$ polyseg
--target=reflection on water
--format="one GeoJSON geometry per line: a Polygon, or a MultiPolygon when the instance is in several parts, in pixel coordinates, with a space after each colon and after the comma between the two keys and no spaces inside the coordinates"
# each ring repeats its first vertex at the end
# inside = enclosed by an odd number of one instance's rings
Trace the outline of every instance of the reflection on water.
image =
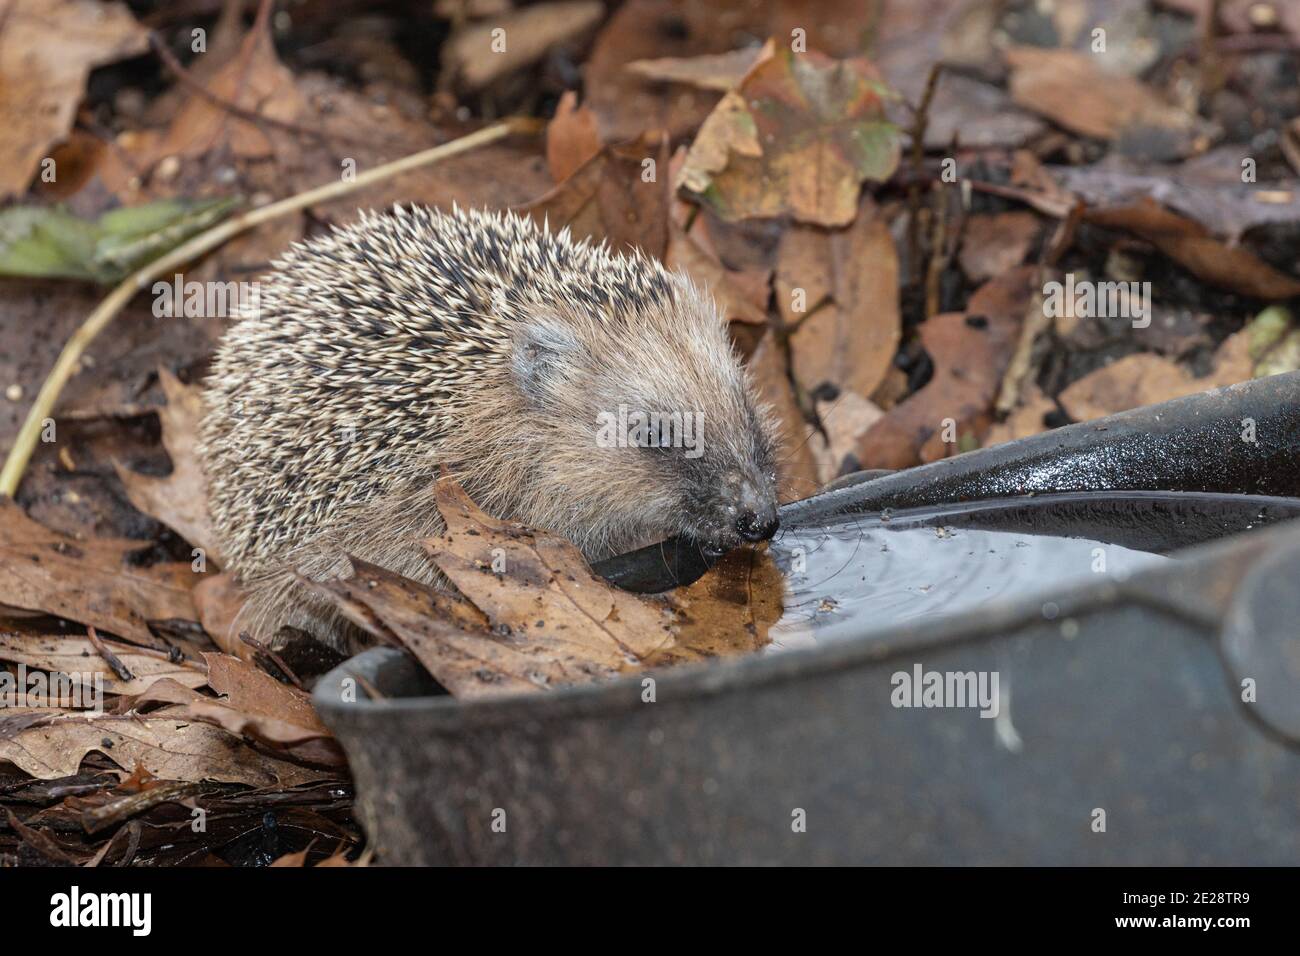
{"type": "Polygon", "coordinates": [[[876,516],[851,519],[822,528],[793,530],[780,534],[771,546],[771,553],[786,579],[784,615],[770,630],[771,650],[789,649],[911,622],[956,616],[991,602],[1007,602],[1040,595],[1046,597],[1068,587],[1086,585],[1102,577],[1119,577],[1166,562],[1171,558],[1087,539],[938,526],[898,526],[876,516]]]}

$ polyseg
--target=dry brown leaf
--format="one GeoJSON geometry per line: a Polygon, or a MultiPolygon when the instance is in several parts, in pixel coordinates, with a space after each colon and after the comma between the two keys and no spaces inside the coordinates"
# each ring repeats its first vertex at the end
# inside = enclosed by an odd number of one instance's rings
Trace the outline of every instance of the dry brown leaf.
{"type": "Polygon", "coordinates": [[[1157,403],[1248,380],[1252,377],[1253,363],[1248,332],[1242,331],[1229,336],[1215,353],[1213,371],[1198,379],[1184,366],[1162,356],[1146,353],[1128,355],[1077,380],[1062,391],[1058,397],[1060,404],[1074,421],[1086,421],[1134,408],[1157,403]]]}
{"type": "Polygon", "coordinates": [[[316,715],[306,695],[281,683],[256,667],[229,655],[205,654],[210,686],[225,698],[220,700],[190,699],[182,710],[168,712],[218,726],[238,736],[256,741],[295,762],[318,766],[339,767],[347,763],[332,735],[316,715]]]}
{"type": "Polygon", "coordinates": [[[238,638],[237,621],[248,596],[240,590],[232,573],[206,574],[193,589],[192,596],[200,622],[207,633],[223,651],[246,660],[251,660],[255,652],[253,648],[238,638]]]}
{"type": "Polygon", "coordinates": [[[777,418],[779,441],[778,454],[779,498],[783,502],[809,497],[819,489],[820,483],[815,451],[822,443],[821,438],[801,413],[790,383],[785,357],[772,332],[767,332],[748,362],[748,371],[753,378],[761,400],[771,408],[777,418]]]}
{"type": "Polygon", "coordinates": [[[116,470],[134,506],[172,528],[189,542],[204,551],[208,559],[218,564],[224,563],[208,514],[207,482],[196,451],[199,422],[202,416],[202,389],[196,385],[186,386],[164,368],[158,372],[168,402],[159,412],[163,444],[172,462],[172,473],[161,478],[136,473],[117,464],[116,470]]]}
{"type": "Polygon", "coordinates": [[[577,107],[577,94],[573,91],[566,91],[557,105],[554,116],[547,126],[546,135],[546,152],[548,166],[552,177],[557,184],[566,180],[579,168],[598,154],[602,147],[597,121],[594,113],[587,106],[577,107]]]}
{"type": "Polygon", "coordinates": [[[809,237],[783,242],[778,265],[778,296],[786,310],[797,288],[804,288],[810,312],[790,338],[794,374],[801,387],[809,394],[825,383],[866,396],[874,393],[891,367],[902,334],[898,297],[899,262],[891,232],[872,202],[867,200],[853,225],[844,231],[820,232],[822,253],[811,257],[816,263],[807,274],[807,288],[798,266],[808,261],[809,237]],[[817,308],[810,303],[828,280],[824,269],[828,267],[831,302],[817,308]]]}
{"type": "Polygon", "coordinates": [[[0,13],[3,40],[0,44],[0,160],[0,201],[23,193],[53,146],[67,136],[85,90],[87,77],[93,68],[142,53],[147,49],[147,30],[137,22],[123,3],[88,0],[11,0],[0,13]]]}
{"type": "MultiPolygon", "coordinates": [[[[269,31],[250,35],[251,52],[246,62],[241,49],[214,74],[206,89],[217,98],[279,121],[293,122],[308,108],[305,99],[299,91],[293,73],[279,61],[269,31]]],[[[186,101],[157,145],[154,155],[159,159],[167,156],[194,157],[212,150],[216,142],[228,142],[235,155],[249,159],[270,157],[275,152],[266,132],[255,125],[232,117],[229,111],[196,93],[186,101]]]]}
{"type": "Polygon", "coordinates": [[[383,640],[405,646],[442,686],[455,696],[466,699],[532,691],[606,676],[610,671],[570,657],[557,658],[543,642],[530,647],[489,631],[486,617],[471,607],[461,612],[451,610],[458,605],[444,593],[374,565],[355,560],[352,577],[316,584],[317,592],[328,597],[347,618],[383,640]]]}
{"type": "Polygon", "coordinates": [[[1122,207],[1087,211],[1086,221],[1106,227],[1132,232],[1151,243],[1205,282],[1229,290],[1267,300],[1281,300],[1300,295],[1300,279],[1280,272],[1241,246],[1230,246],[1215,238],[1205,226],[1165,209],[1153,200],[1147,198],[1122,207]]]}
{"type": "Polygon", "coordinates": [[[863,58],[836,61],[814,52],[796,54],[769,41],[756,63],[734,91],[727,93],[699,130],[675,184],[728,220],[791,215],[800,221],[829,226],[846,226],[856,215],[862,182],[887,180],[896,167],[900,150],[895,128],[883,117],[887,92],[874,68],[863,58]]]}
{"type": "Polygon", "coordinates": [[[1194,146],[1198,131],[1195,117],[1181,110],[1145,84],[1129,76],[1103,69],[1092,55],[1062,48],[1015,47],[1005,51],[1005,58],[1012,71],[1009,82],[1010,93],[1016,103],[1076,133],[1109,141],[1146,131],[1157,131],[1170,139],[1169,146],[1176,154],[1187,155],[1194,146]]]}
{"type": "Polygon", "coordinates": [[[75,775],[83,758],[92,751],[100,752],[124,770],[133,771],[139,764],[156,777],[169,780],[195,782],[210,780],[262,787],[290,787],[329,778],[328,774],[263,755],[217,727],[168,716],[81,716],[65,716],[0,737],[0,760],[7,760],[34,777],[46,780],[75,775]]]}
{"type": "Polygon", "coordinates": [[[760,47],[751,47],[720,54],[712,54],[683,58],[662,58],[638,60],[628,64],[626,68],[628,72],[651,81],[686,84],[702,90],[727,91],[735,87],[755,63],[761,52],[760,47]]]}
{"type": "Polygon", "coordinates": [[[1001,213],[972,215],[967,219],[959,259],[962,269],[972,282],[981,283],[1023,263],[1040,230],[1040,220],[1031,212],[1015,211],[1001,213]]]}
{"type": "Polygon", "coordinates": [[[850,470],[857,470],[856,456],[859,440],[885,413],[868,399],[850,390],[843,390],[832,400],[817,401],[817,413],[826,437],[824,454],[818,456],[818,473],[822,484],[830,483],[844,471],[846,460],[852,456],[853,460],[849,464],[850,470]]]}
{"type": "Polygon", "coordinates": [[[1049,429],[1044,420],[1045,416],[1057,410],[1055,401],[1043,394],[1037,385],[1031,382],[1021,392],[1018,405],[1011,412],[1005,420],[994,425],[985,437],[983,445],[989,446],[1038,434],[1049,429]]]}
{"type": "Polygon", "coordinates": [[[606,240],[617,253],[638,248],[661,260],[667,247],[668,193],[661,177],[667,174],[669,157],[667,137],[661,133],[648,133],[638,141],[607,147],[573,173],[569,178],[541,197],[518,208],[540,223],[546,222],[553,231],[567,225],[576,239],[606,240]],[[648,178],[646,159],[654,159],[654,178],[648,178]]]}
{"type": "Polygon", "coordinates": [[[572,0],[568,2],[542,3],[509,12],[484,22],[469,25],[454,34],[440,49],[445,79],[449,78],[466,91],[480,90],[498,79],[542,58],[551,47],[580,38],[597,24],[604,16],[604,5],[596,0],[572,0]]]}
{"type": "Polygon", "coordinates": [[[863,468],[903,468],[956,453],[955,445],[944,441],[944,420],[951,419],[957,440],[972,434],[978,436],[990,420],[992,406],[1019,336],[1021,324],[1032,299],[1038,267],[1023,266],[985,284],[971,297],[967,312],[933,316],[919,327],[921,339],[934,364],[934,376],[925,386],[890,410],[859,441],[857,457],[863,468]]]}
{"type": "Polygon", "coordinates": [[[0,499],[0,604],[52,614],[95,627],[134,642],[151,645],[156,643],[146,623],[150,620],[197,620],[190,592],[197,577],[187,565],[157,565],[147,568],[130,566],[125,557],[145,544],[116,538],[77,540],[63,536],[30,519],[16,503],[0,499]]]}
{"type": "Polygon", "coordinates": [[[73,676],[79,684],[100,679],[104,693],[128,695],[143,693],[158,680],[168,679],[188,688],[204,687],[209,681],[202,668],[189,661],[172,661],[165,653],[144,651],[132,646],[104,640],[104,644],[130,672],[132,679],[122,680],[98,652],[88,638],[75,636],[0,634],[0,660],[24,664],[28,667],[73,676]]]}
{"type": "Polygon", "coordinates": [[[674,225],[670,225],[668,247],[664,262],[670,270],[684,270],[695,283],[707,290],[717,302],[726,320],[762,324],[766,322],[771,270],[755,269],[742,272],[727,269],[712,251],[704,249],[695,238],[674,225]]]}

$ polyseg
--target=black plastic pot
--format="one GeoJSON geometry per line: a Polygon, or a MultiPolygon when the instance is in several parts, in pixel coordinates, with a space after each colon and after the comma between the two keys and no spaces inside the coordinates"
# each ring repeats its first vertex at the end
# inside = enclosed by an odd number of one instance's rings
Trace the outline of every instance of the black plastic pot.
{"type": "MultiPolygon", "coordinates": [[[[1122,581],[1102,580],[1030,600],[991,604],[957,618],[862,631],[808,649],[654,672],[652,704],[642,676],[517,698],[465,703],[430,694],[435,685],[404,654],[383,648],[369,651],[321,678],[314,702],[348,753],[357,784],[359,815],[381,861],[393,864],[484,863],[933,863],[1296,864],[1300,858],[1300,521],[1300,447],[1300,376],[1293,373],[1118,416],[865,482],[786,509],[786,526],[816,525],[839,516],[964,501],[966,518],[1029,530],[1127,536],[1130,545],[1159,551],[1207,540],[1173,562],[1122,581]],[[971,707],[897,707],[899,677],[922,672],[999,675],[1000,715],[986,719],[971,707]],[[1074,493],[1103,490],[1184,492],[1183,496],[1120,495],[1107,505],[1074,493]],[[1004,502],[1029,493],[1065,498],[1004,502]]],[[[664,570],[632,556],[626,578],[644,589],[664,570]]]]}

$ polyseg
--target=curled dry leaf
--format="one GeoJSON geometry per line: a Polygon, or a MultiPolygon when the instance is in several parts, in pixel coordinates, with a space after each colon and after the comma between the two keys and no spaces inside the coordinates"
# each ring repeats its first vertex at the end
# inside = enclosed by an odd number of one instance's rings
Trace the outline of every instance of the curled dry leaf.
{"type": "Polygon", "coordinates": [[[685,84],[699,89],[725,92],[735,87],[756,62],[762,50],[758,47],[752,47],[719,54],[712,54],[683,58],[663,58],[638,60],[628,64],[626,68],[628,72],[652,81],[685,84]]]}
{"type": "Polygon", "coordinates": [[[848,389],[840,391],[834,400],[817,401],[818,417],[826,437],[823,454],[818,456],[818,470],[820,481],[824,484],[829,483],[841,474],[847,465],[850,470],[857,470],[856,456],[858,443],[866,433],[884,414],[877,404],[848,389]]]}
{"type": "Polygon", "coordinates": [[[118,539],[77,540],[63,536],[30,519],[11,499],[0,500],[0,604],[56,615],[106,631],[136,643],[153,645],[157,643],[148,627],[149,620],[197,620],[190,592],[197,577],[187,564],[155,565],[147,568],[130,565],[126,555],[142,547],[142,543],[118,539]]]}
{"type": "Polygon", "coordinates": [[[148,31],[136,21],[124,3],[99,3],[94,0],[11,0],[2,11],[4,40],[0,45],[0,130],[0,201],[23,193],[50,149],[68,135],[91,69],[145,52],[148,31]]]}
{"type": "Polygon", "coordinates": [[[902,468],[942,458],[956,451],[955,445],[944,442],[943,420],[951,419],[957,438],[980,433],[990,420],[993,403],[1016,344],[1026,311],[1031,303],[1038,269],[1033,266],[1022,266],[984,285],[972,296],[966,313],[938,314],[920,325],[921,341],[934,362],[935,374],[925,386],[890,410],[870,428],[858,443],[858,459],[863,468],[902,468]]]}
{"type": "Polygon", "coordinates": [[[862,182],[886,180],[897,167],[900,140],[883,113],[889,95],[874,68],[863,58],[836,61],[814,52],[797,54],[770,41],[735,91],[728,92],[702,125],[675,184],[726,219],[763,218],[791,215],[798,220],[826,226],[846,226],[856,215],[862,182]]]}
{"type": "Polygon", "coordinates": [[[238,638],[237,621],[248,596],[238,588],[234,574],[223,573],[205,575],[194,588],[192,595],[200,623],[216,645],[226,653],[248,660],[252,659],[255,649],[238,638]]]}
{"type": "Polygon", "coordinates": [[[205,654],[210,684],[224,699],[195,698],[186,703],[183,710],[170,710],[169,715],[185,716],[220,727],[237,736],[253,740],[292,761],[315,766],[342,767],[347,762],[332,735],[316,715],[306,695],[281,683],[248,663],[227,655],[205,654]]]}
{"type": "MultiPolygon", "coordinates": [[[[306,101],[298,89],[293,73],[280,62],[268,30],[247,37],[251,49],[246,60],[242,49],[220,67],[205,88],[217,98],[279,121],[293,122],[307,109],[306,101]]],[[[235,155],[251,159],[270,157],[274,152],[273,145],[264,130],[255,125],[234,119],[227,110],[199,94],[193,94],[180,109],[157,148],[156,156],[160,159],[167,156],[195,157],[210,151],[217,142],[227,142],[235,155]]]]}
{"type": "Polygon", "coordinates": [[[1300,279],[1283,273],[1269,265],[1241,246],[1230,246],[1213,236],[1207,227],[1163,208],[1153,200],[1146,198],[1126,206],[1088,211],[1085,216],[1088,221],[1101,226],[1128,231],[1146,240],[1204,281],[1220,288],[1267,300],[1280,300],[1300,295],[1300,279]]]}
{"type": "Polygon", "coordinates": [[[218,564],[224,563],[208,514],[207,482],[196,451],[199,422],[202,416],[201,389],[196,385],[187,386],[165,369],[159,369],[159,377],[168,402],[159,412],[163,444],[172,462],[172,473],[162,478],[139,474],[117,464],[116,470],[126,489],[128,497],[135,507],[166,524],[204,552],[209,559],[218,564]]]}

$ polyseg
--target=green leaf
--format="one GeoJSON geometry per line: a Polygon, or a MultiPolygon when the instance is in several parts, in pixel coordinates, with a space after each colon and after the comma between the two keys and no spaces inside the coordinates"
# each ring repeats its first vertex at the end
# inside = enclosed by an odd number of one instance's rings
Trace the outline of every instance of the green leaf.
{"type": "Polygon", "coordinates": [[[224,218],[239,202],[233,198],[194,200],[167,200],[108,212],[95,221],[80,219],[61,209],[48,207],[13,207],[0,211],[0,275],[22,277],[63,278],[113,283],[224,218]]]}

